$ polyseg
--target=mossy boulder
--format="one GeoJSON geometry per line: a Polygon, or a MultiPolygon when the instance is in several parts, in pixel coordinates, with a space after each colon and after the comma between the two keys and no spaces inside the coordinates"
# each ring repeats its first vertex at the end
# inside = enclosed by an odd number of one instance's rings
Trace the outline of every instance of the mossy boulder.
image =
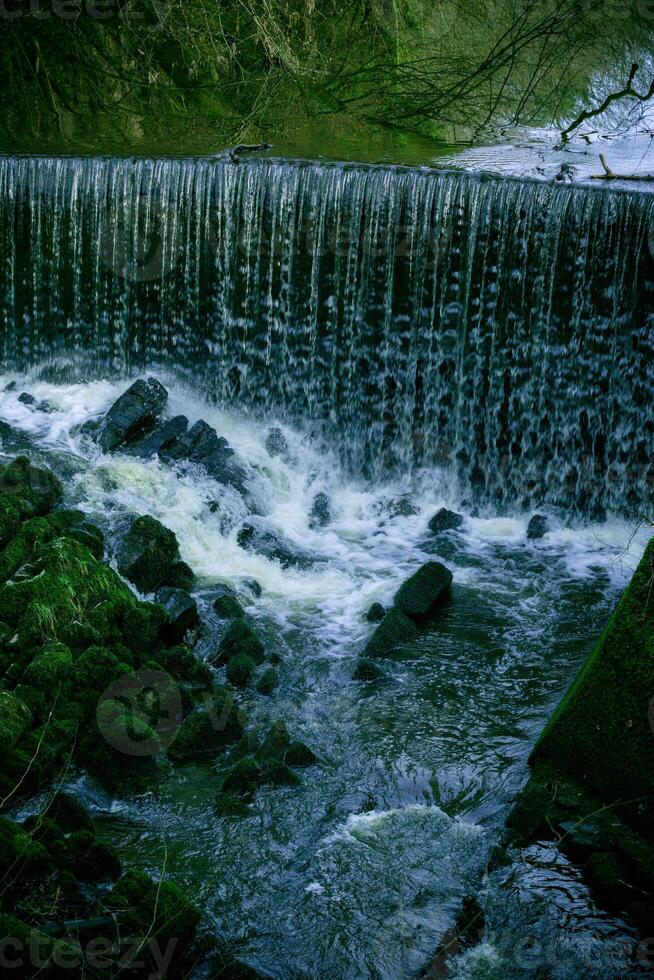
{"type": "Polygon", "coordinates": [[[254,757],[248,756],[238,760],[225,774],[222,784],[222,788],[224,792],[240,796],[251,795],[258,787],[262,778],[261,767],[254,757]]]}
{"type": "Polygon", "coordinates": [[[652,702],[654,685],[654,541],[651,541],[628,587],[622,597],[607,627],[574,682],[549,721],[532,754],[531,763],[546,763],[559,773],[568,774],[604,803],[618,805],[621,818],[631,821],[644,835],[654,837],[654,766],[652,760],[654,745],[652,702]]]}
{"type": "Polygon", "coordinates": [[[100,423],[96,437],[98,443],[104,452],[110,452],[135,439],[142,434],[152,429],[162,415],[168,397],[166,389],[154,378],[138,380],[123,393],[110,408],[100,423]]]}
{"type": "Polygon", "coordinates": [[[262,663],[264,658],[264,645],[257,631],[243,618],[233,620],[219,646],[213,662],[218,665],[227,663],[233,657],[241,655],[249,656],[256,664],[262,663]]]}
{"type": "Polygon", "coordinates": [[[116,849],[112,846],[96,839],[95,835],[87,831],[78,831],[70,835],[67,842],[69,854],[70,869],[78,880],[83,882],[106,881],[117,880],[122,873],[122,867],[116,849]]]}
{"type": "Polygon", "coordinates": [[[252,658],[244,654],[240,654],[231,658],[227,666],[226,675],[229,682],[237,687],[246,687],[251,681],[254,676],[256,669],[256,664],[252,658]]]}
{"type": "Polygon", "coordinates": [[[152,592],[162,585],[174,564],[180,560],[178,543],[175,534],[158,521],[150,516],[142,516],[134,519],[119,545],[116,556],[117,566],[121,574],[136,586],[143,595],[152,592]]]}
{"type": "Polygon", "coordinates": [[[163,627],[163,638],[172,645],[182,641],[187,632],[195,628],[199,623],[199,617],[197,605],[193,598],[186,592],[180,589],[165,586],[158,589],[154,596],[154,602],[165,609],[167,616],[167,621],[163,627]]]}
{"type": "Polygon", "coordinates": [[[227,688],[217,688],[205,704],[191,712],[184,720],[168,752],[171,759],[178,762],[198,761],[209,760],[228,745],[238,740],[243,735],[243,727],[232,692],[227,688]]]}
{"type": "Polygon", "coordinates": [[[372,659],[368,657],[359,657],[354,671],[352,676],[353,680],[358,681],[369,682],[381,679],[385,676],[381,667],[372,659]]]}
{"type": "Polygon", "coordinates": [[[279,677],[278,673],[274,668],[270,667],[265,670],[258,679],[256,683],[256,689],[260,694],[269,695],[276,689],[279,683],[279,677]]]}
{"type": "Polygon", "coordinates": [[[223,619],[239,619],[244,618],[245,614],[243,609],[233,589],[227,586],[220,586],[220,591],[213,601],[213,607],[218,616],[223,619]]]}
{"type": "Polygon", "coordinates": [[[27,510],[36,516],[48,514],[63,498],[63,489],[61,483],[53,473],[47,469],[34,466],[27,457],[21,456],[0,469],[0,496],[5,493],[19,500],[18,511],[24,514],[27,510]]]}
{"type": "Polygon", "coordinates": [[[17,882],[31,879],[49,871],[51,867],[51,861],[46,848],[29,834],[24,831],[21,826],[9,820],[0,818],[0,875],[4,880],[6,886],[12,880],[17,882]]]}
{"type": "Polygon", "coordinates": [[[200,920],[200,912],[188,899],[180,887],[167,880],[155,882],[142,871],[130,871],[121,878],[106,899],[107,907],[117,912],[125,912],[133,927],[152,939],[158,940],[161,949],[166,949],[169,942],[175,942],[174,957],[180,956],[193,938],[200,920]]]}

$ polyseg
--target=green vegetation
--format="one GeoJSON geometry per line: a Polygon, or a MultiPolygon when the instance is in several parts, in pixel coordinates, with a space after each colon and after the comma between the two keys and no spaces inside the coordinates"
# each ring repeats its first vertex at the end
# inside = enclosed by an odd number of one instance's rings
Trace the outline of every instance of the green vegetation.
{"type": "Polygon", "coordinates": [[[591,94],[594,74],[603,72],[620,87],[651,38],[652,20],[648,4],[637,0],[625,5],[606,0],[557,0],[551,3],[501,2],[474,0],[335,0],[120,0],[100,5],[79,2],[77,16],[58,16],[49,0],[40,0],[33,11],[5,21],[0,55],[4,80],[0,106],[7,141],[45,139],[69,145],[168,145],[169,150],[211,148],[265,138],[281,138],[308,126],[326,143],[370,126],[394,127],[434,138],[468,138],[488,125],[544,122],[570,117],[591,94]]]}

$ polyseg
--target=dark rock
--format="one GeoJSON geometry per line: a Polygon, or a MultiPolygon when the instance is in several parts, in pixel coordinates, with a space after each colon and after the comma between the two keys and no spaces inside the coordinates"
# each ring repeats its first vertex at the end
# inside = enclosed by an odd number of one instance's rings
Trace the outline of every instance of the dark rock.
{"type": "Polygon", "coordinates": [[[441,563],[431,561],[423,566],[401,586],[395,597],[395,604],[397,608],[412,619],[421,619],[432,613],[448,594],[452,581],[452,573],[441,563]]]}
{"type": "Polygon", "coordinates": [[[44,399],[36,405],[36,410],[43,413],[47,414],[51,414],[55,413],[59,410],[50,400],[44,399]]]}
{"type": "Polygon", "coordinates": [[[78,880],[86,882],[117,880],[123,871],[115,847],[96,840],[92,833],[84,831],[77,831],[67,840],[71,854],[70,867],[78,880]]]}
{"type": "Polygon", "coordinates": [[[279,427],[274,427],[269,430],[265,443],[265,447],[270,456],[274,457],[284,455],[288,452],[288,446],[287,441],[282,431],[279,427]]]}
{"type": "Polygon", "coordinates": [[[79,830],[93,832],[94,828],[90,813],[77,798],[66,792],[61,791],[56,793],[48,807],[48,815],[67,833],[79,830]]]}
{"type": "Polygon", "coordinates": [[[292,740],[288,746],[285,753],[285,762],[290,766],[300,768],[305,768],[317,764],[318,759],[312,750],[302,742],[297,740],[292,740]]]}
{"type": "Polygon", "coordinates": [[[407,517],[414,516],[419,512],[411,503],[408,497],[401,497],[395,499],[389,504],[388,512],[390,517],[407,517]]]}
{"type": "Polygon", "coordinates": [[[184,590],[188,592],[193,588],[196,578],[194,572],[186,562],[180,560],[173,563],[165,577],[162,585],[184,590]]]}
{"type": "Polygon", "coordinates": [[[417,628],[414,622],[410,619],[398,608],[393,608],[384,617],[366,646],[364,652],[364,657],[379,657],[402,645],[414,639],[417,634],[417,628]]]}
{"type": "Polygon", "coordinates": [[[90,550],[96,559],[101,561],[104,555],[105,542],[104,535],[101,530],[87,520],[85,515],[81,511],[63,510],[55,513],[51,519],[53,525],[60,529],[63,535],[78,541],[90,550]]]}
{"type": "Polygon", "coordinates": [[[286,763],[272,760],[264,763],[262,767],[261,782],[282,786],[290,786],[294,787],[300,785],[300,779],[286,763]]]}
{"type": "Polygon", "coordinates": [[[357,665],[352,676],[354,680],[367,682],[381,679],[385,676],[383,671],[379,665],[373,660],[367,657],[360,657],[357,662],[357,665]]]}
{"type": "MultiPolygon", "coordinates": [[[[107,907],[118,912],[127,912],[130,917],[130,925],[139,929],[143,936],[155,938],[161,950],[173,950],[173,959],[167,974],[172,977],[180,975],[176,965],[194,936],[201,916],[199,910],[192,905],[182,890],[172,882],[162,879],[155,883],[142,871],[130,870],[119,881],[104,901],[107,907]]],[[[147,944],[144,939],[141,958],[145,959],[147,952],[147,944]]],[[[151,967],[143,971],[145,975],[156,972],[151,967]]]]}
{"type": "Polygon", "coordinates": [[[549,521],[544,515],[534,515],[529,522],[527,530],[527,536],[528,540],[536,540],[542,538],[549,530],[549,521]]]}
{"type": "Polygon", "coordinates": [[[586,859],[592,852],[602,849],[607,843],[605,829],[598,823],[591,819],[582,821],[565,820],[558,824],[558,828],[562,835],[559,845],[562,850],[578,861],[586,859]]]}
{"type": "Polygon", "coordinates": [[[19,402],[28,406],[36,406],[36,398],[32,395],[24,391],[18,398],[19,402]]]}
{"type": "Polygon", "coordinates": [[[187,433],[188,427],[188,419],[181,414],[169,420],[145,436],[131,443],[128,448],[129,452],[142,458],[147,458],[159,454],[165,455],[166,451],[173,446],[176,440],[187,433]]]}
{"type": "Polygon", "coordinates": [[[367,621],[372,622],[381,622],[386,614],[385,608],[379,603],[374,603],[367,612],[366,617],[367,621]]]}
{"type": "Polygon", "coordinates": [[[325,492],[320,492],[314,498],[311,509],[309,519],[309,525],[312,529],[316,529],[325,527],[332,521],[331,505],[329,496],[325,492]]]}
{"type": "Polygon", "coordinates": [[[157,520],[147,515],[134,519],[128,532],[120,543],[116,556],[119,571],[143,593],[152,592],[162,584],[174,563],[180,559],[177,540],[173,532],[166,528],[157,520]]]}
{"type": "Polygon", "coordinates": [[[258,693],[265,695],[270,695],[275,690],[279,683],[279,676],[277,672],[274,668],[267,668],[257,681],[256,686],[258,693]]]}
{"type": "Polygon", "coordinates": [[[270,560],[279,562],[283,568],[294,568],[307,569],[313,566],[314,561],[312,556],[299,551],[272,531],[253,524],[245,524],[238,533],[237,542],[244,550],[258,553],[270,560]]]}
{"type": "Polygon", "coordinates": [[[154,596],[154,602],[164,607],[168,616],[168,621],[162,631],[165,638],[169,643],[173,644],[181,642],[188,631],[198,625],[199,619],[197,605],[191,596],[183,590],[166,586],[157,590],[154,596]]]}
{"type": "Polygon", "coordinates": [[[257,664],[262,663],[264,658],[264,645],[256,631],[246,620],[241,618],[233,621],[219,646],[213,662],[218,665],[226,663],[234,657],[242,654],[248,656],[257,664]]]}
{"type": "Polygon", "coordinates": [[[592,853],[584,868],[585,875],[591,887],[600,898],[612,904],[633,896],[633,890],[628,887],[628,873],[623,863],[614,851],[592,853]]]}
{"type": "Polygon", "coordinates": [[[464,524],[464,519],[462,515],[451,511],[445,508],[441,508],[431,519],[428,526],[430,531],[435,534],[458,529],[464,524]]]}
{"type": "Polygon", "coordinates": [[[140,379],[118,398],[108,411],[99,426],[97,440],[103,451],[109,452],[134,439],[142,433],[152,429],[162,414],[168,395],[166,390],[154,377],[146,380],[140,379]]]}
{"type": "Polygon", "coordinates": [[[243,466],[238,463],[234,452],[224,438],[218,436],[215,430],[205,420],[198,420],[187,433],[178,437],[164,450],[159,453],[162,458],[175,462],[185,461],[202,465],[209,475],[219,483],[232,486],[241,492],[245,490],[247,474],[243,466]]]}
{"type": "Polygon", "coordinates": [[[4,387],[3,392],[6,393],[11,393],[17,390],[17,381],[11,381],[4,387]]]}

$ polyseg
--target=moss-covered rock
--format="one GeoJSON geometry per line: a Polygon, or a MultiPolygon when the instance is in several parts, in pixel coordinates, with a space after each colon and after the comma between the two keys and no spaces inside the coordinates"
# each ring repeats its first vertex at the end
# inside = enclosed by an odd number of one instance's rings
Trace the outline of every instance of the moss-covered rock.
{"type": "Polygon", "coordinates": [[[119,546],[116,556],[118,569],[142,593],[146,594],[152,592],[163,584],[174,563],[180,560],[178,543],[175,534],[158,521],[150,516],[142,516],[134,519],[119,546]]]}
{"type": "Polygon", "coordinates": [[[213,693],[208,702],[195,710],[185,719],[168,751],[169,756],[176,762],[200,761],[211,759],[228,745],[238,740],[243,733],[243,726],[231,691],[227,688],[218,688],[213,693]]]}
{"type": "Polygon", "coordinates": [[[93,834],[87,831],[82,830],[74,832],[68,839],[68,845],[70,869],[78,880],[85,882],[117,880],[122,872],[122,866],[116,850],[113,846],[97,840],[93,834]]]}
{"type": "Polygon", "coordinates": [[[229,682],[237,687],[246,687],[251,681],[254,676],[256,669],[256,664],[252,658],[244,654],[240,654],[231,658],[227,666],[226,675],[229,682]]]}
{"type": "Polygon", "coordinates": [[[438,562],[430,561],[424,565],[402,585],[396,594],[394,604],[399,610],[411,619],[419,620],[433,613],[449,593],[452,580],[452,574],[445,566],[438,562]]]}
{"type": "Polygon", "coordinates": [[[20,500],[23,504],[18,508],[24,512],[24,504],[28,505],[29,509],[35,516],[47,514],[63,499],[63,489],[60,482],[54,474],[48,470],[34,466],[27,457],[22,456],[16,458],[6,466],[0,469],[0,495],[3,491],[20,500]]]}
{"type": "Polygon", "coordinates": [[[274,668],[270,667],[263,671],[256,684],[256,689],[260,694],[269,695],[276,689],[279,683],[279,677],[278,673],[274,668]]]}
{"type": "Polygon", "coordinates": [[[233,657],[240,655],[248,656],[257,664],[262,663],[264,658],[264,645],[257,631],[244,618],[234,619],[218,647],[217,653],[213,659],[214,664],[225,664],[233,657]]]}
{"type": "Polygon", "coordinates": [[[183,891],[175,883],[168,881],[153,882],[144,872],[130,871],[121,878],[108,897],[106,903],[108,907],[118,912],[126,912],[134,926],[152,939],[157,939],[161,949],[165,949],[169,942],[175,941],[174,957],[178,957],[193,938],[200,919],[199,910],[189,902],[183,891]]]}
{"type": "Polygon", "coordinates": [[[225,774],[222,785],[222,791],[236,795],[249,795],[253,793],[261,782],[262,776],[261,767],[254,757],[248,756],[238,760],[225,774]]]}
{"type": "Polygon", "coordinates": [[[11,692],[0,690],[0,751],[4,754],[15,746],[23,734],[30,727],[32,720],[31,713],[23,701],[11,692]]]}

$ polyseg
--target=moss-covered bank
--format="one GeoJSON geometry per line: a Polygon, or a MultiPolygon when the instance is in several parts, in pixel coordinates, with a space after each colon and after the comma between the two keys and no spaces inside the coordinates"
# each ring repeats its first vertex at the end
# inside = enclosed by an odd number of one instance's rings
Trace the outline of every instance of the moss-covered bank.
{"type": "Polygon", "coordinates": [[[654,926],[654,676],[654,540],[649,545],[630,584],[623,595],[609,623],[584,666],[552,716],[529,759],[533,771],[508,820],[515,841],[522,843],[551,836],[573,860],[583,865],[587,879],[601,903],[629,915],[648,936],[654,926]]]}

